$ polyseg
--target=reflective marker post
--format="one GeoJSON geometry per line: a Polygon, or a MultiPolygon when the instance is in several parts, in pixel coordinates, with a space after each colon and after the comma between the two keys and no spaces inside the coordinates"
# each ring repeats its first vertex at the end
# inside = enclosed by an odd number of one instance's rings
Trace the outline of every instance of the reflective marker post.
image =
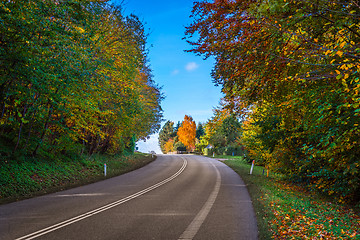
{"type": "Polygon", "coordinates": [[[250,171],[250,174],[252,174],[255,160],[253,160],[250,171]]]}
{"type": "Polygon", "coordinates": [[[104,174],[105,178],[107,174],[107,166],[108,165],[104,164],[104,174]]]}

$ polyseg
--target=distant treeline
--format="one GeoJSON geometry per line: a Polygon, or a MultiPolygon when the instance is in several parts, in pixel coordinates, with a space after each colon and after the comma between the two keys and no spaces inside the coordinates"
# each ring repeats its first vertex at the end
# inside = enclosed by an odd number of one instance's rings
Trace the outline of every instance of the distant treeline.
{"type": "Polygon", "coordinates": [[[134,15],[124,16],[120,6],[111,5],[103,1],[59,0],[61,1],[44,0],[40,1],[0,1],[0,145],[0,155],[4,162],[16,155],[34,155],[46,152],[59,153],[75,152],[92,154],[96,152],[105,153],[120,153],[128,149],[133,150],[136,140],[146,137],[159,129],[162,116],[160,104],[162,97],[160,89],[153,80],[151,71],[148,64],[146,42],[147,38],[143,23],[134,15]]]}

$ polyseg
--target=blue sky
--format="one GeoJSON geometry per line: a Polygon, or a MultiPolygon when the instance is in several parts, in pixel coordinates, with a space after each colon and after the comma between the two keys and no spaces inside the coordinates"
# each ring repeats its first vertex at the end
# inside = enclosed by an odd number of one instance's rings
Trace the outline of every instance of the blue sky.
{"type": "MultiPolygon", "coordinates": [[[[144,22],[149,34],[148,41],[150,66],[153,71],[154,79],[161,87],[166,98],[162,103],[162,107],[164,111],[164,118],[175,122],[182,121],[185,114],[191,115],[196,122],[206,122],[212,115],[212,109],[217,106],[221,97],[220,87],[215,87],[213,83],[210,75],[214,62],[212,59],[203,60],[203,58],[191,53],[184,52],[184,50],[190,49],[190,45],[183,39],[186,26],[190,25],[191,21],[190,16],[194,0],[171,0],[167,1],[161,0],[125,0],[122,5],[126,14],[134,13],[144,22]]],[[[145,142],[138,142],[139,151],[147,152],[153,150],[158,153],[160,153],[156,134],[145,142]]]]}

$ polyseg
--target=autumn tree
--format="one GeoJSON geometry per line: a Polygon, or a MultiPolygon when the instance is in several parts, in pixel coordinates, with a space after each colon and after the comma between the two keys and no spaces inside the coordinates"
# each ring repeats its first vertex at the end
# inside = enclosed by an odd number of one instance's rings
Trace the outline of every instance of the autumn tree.
{"type": "Polygon", "coordinates": [[[120,6],[115,6],[103,1],[55,1],[46,0],[25,2],[11,1],[1,1],[0,6],[1,18],[0,35],[0,105],[1,113],[0,124],[1,155],[9,157],[13,154],[34,155],[41,153],[93,153],[97,152],[120,153],[127,149],[132,149],[135,141],[146,137],[159,129],[162,116],[160,104],[162,97],[160,89],[153,80],[147,57],[146,35],[142,22],[134,15],[124,16],[120,6]]]}
{"type": "Polygon", "coordinates": [[[179,138],[180,142],[182,142],[187,148],[187,149],[191,151],[195,149],[195,145],[196,129],[196,125],[191,116],[185,115],[184,119],[181,124],[181,125],[178,130],[177,134],[179,138]]]}
{"type": "Polygon", "coordinates": [[[173,152],[174,150],[174,140],[172,139],[170,139],[165,143],[164,150],[163,152],[166,153],[173,152]]]}
{"type": "Polygon", "coordinates": [[[206,1],[196,1],[193,10],[193,22],[187,29],[187,39],[193,47],[190,51],[207,57],[214,56],[216,61],[212,74],[215,84],[221,85],[227,103],[224,109],[229,108],[235,113],[247,117],[243,137],[254,157],[261,158],[276,171],[280,171],[294,181],[305,183],[311,188],[336,197],[341,200],[359,200],[360,166],[357,158],[359,154],[359,112],[360,108],[358,94],[360,86],[358,72],[360,68],[359,59],[360,26],[358,17],[360,8],[356,1],[302,1],[296,0],[254,1],[250,0],[240,1],[221,0],[212,2],[206,1]],[[256,147],[257,151],[253,151],[252,147],[256,147]]]}

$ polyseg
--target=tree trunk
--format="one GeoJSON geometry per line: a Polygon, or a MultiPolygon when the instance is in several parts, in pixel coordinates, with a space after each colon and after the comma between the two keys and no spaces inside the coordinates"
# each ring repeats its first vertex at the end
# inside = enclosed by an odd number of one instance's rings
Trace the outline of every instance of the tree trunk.
{"type": "Polygon", "coordinates": [[[22,129],[24,124],[23,119],[27,111],[27,106],[25,103],[24,109],[22,115],[22,117],[20,119],[21,122],[18,134],[17,142],[13,150],[13,153],[15,153],[19,145],[19,141],[20,143],[22,129]]]}
{"type": "Polygon", "coordinates": [[[41,145],[45,136],[46,132],[48,128],[49,123],[51,118],[52,110],[53,112],[53,107],[51,106],[49,106],[49,110],[48,117],[45,123],[43,131],[41,135],[40,140],[32,154],[34,156],[36,156],[38,149],[41,145]]]}
{"type": "MultiPolygon", "coordinates": [[[[34,117],[31,117],[31,121],[30,123],[28,135],[24,146],[23,149],[26,151],[27,146],[30,139],[33,126],[34,122],[34,117]]],[[[35,112],[32,113],[32,116],[36,116],[37,110],[36,108],[35,112]]]]}

